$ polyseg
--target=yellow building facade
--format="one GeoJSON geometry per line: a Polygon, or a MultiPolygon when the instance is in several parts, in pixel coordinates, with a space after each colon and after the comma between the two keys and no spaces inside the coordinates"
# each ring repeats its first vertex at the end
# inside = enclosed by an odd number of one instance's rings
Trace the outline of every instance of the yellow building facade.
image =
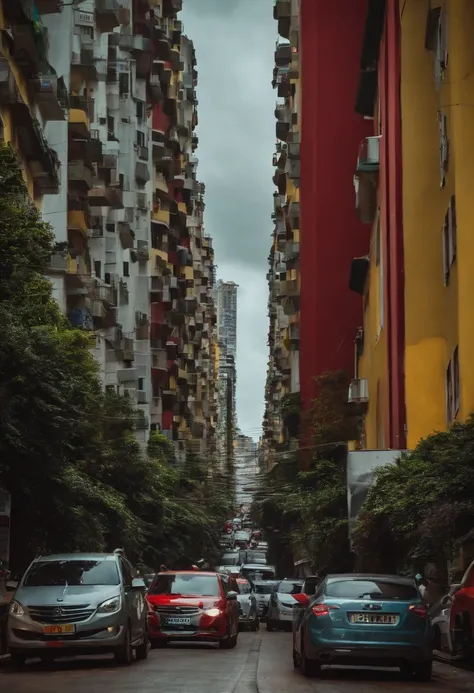
{"type": "MultiPolygon", "coordinates": [[[[426,2],[408,0],[398,6],[400,22],[402,165],[403,182],[402,191],[404,264],[405,396],[407,446],[410,450],[423,438],[435,432],[448,430],[454,421],[465,419],[474,409],[474,366],[471,356],[474,350],[474,318],[471,305],[474,294],[474,238],[471,228],[474,217],[474,196],[471,189],[474,176],[474,127],[472,117],[474,102],[474,58],[472,39],[474,27],[474,2],[467,0],[433,0],[426,2]]],[[[380,274],[388,271],[382,255],[386,230],[376,201],[364,301],[364,323],[359,346],[356,339],[356,376],[366,381],[366,412],[363,445],[368,448],[384,448],[389,412],[389,361],[386,324],[390,298],[386,294],[387,281],[380,274]]],[[[377,98],[374,114],[374,136],[381,134],[377,98]]],[[[386,175],[380,162],[379,182],[386,175]]]]}

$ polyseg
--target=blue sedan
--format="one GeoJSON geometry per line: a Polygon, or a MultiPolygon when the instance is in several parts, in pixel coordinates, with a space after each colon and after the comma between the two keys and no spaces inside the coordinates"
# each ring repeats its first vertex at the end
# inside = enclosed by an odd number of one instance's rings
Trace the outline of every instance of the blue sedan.
{"type": "Polygon", "coordinates": [[[320,676],[322,665],[340,665],[398,667],[408,676],[423,681],[429,681],[432,673],[433,647],[433,631],[427,611],[414,580],[395,576],[355,574],[329,575],[319,583],[314,596],[294,595],[297,602],[293,609],[293,658],[295,667],[300,667],[305,676],[320,676]]]}

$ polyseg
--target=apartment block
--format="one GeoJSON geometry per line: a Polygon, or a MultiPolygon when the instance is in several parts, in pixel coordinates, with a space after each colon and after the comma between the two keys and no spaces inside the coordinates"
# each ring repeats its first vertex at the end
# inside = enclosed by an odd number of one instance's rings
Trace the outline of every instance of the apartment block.
{"type": "Polygon", "coordinates": [[[349,398],[365,405],[364,433],[359,444],[365,448],[411,448],[432,432],[449,430],[454,422],[465,419],[474,409],[474,371],[470,358],[474,337],[474,323],[467,299],[472,295],[474,247],[470,227],[474,212],[470,183],[473,173],[474,132],[468,106],[474,93],[474,79],[471,74],[471,36],[474,25],[474,5],[464,0],[435,0],[428,4],[389,0],[368,4],[364,40],[358,62],[361,67],[356,111],[371,119],[372,131],[355,154],[356,211],[371,233],[371,240],[351,274],[351,288],[359,295],[365,313],[356,337],[356,366],[349,398]]]}
{"type": "Polygon", "coordinates": [[[177,454],[213,452],[216,421],[215,364],[215,311],[211,293],[215,279],[212,239],[203,231],[204,185],[197,179],[197,72],[194,48],[177,17],[183,0],[85,0],[80,3],[61,3],[54,0],[20,0],[14,3],[3,1],[1,19],[4,30],[0,52],[0,107],[5,137],[17,149],[31,193],[54,230],[57,245],[48,270],[55,297],[74,326],[91,334],[91,348],[99,363],[104,386],[126,395],[137,409],[137,437],[145,445],[150,430],[162,430],[176,445],[177,454]]]}
{"type": "Polygon", "coordinates": [[[268,335],[269,355],[265,396],[266,403],[263,440],[269,452],[286,443],[288,437],[282,405],[285,397],[300,390],[299,374],[300,296],[300,140],[301,136],[300,23],[299,2],[275,2],[274,17],[277,22],[279,36],[275,48],[275,64],[272,83],[277,95],[275,111],[276,125],[276,146],[273,158],[274,173],[273,182],[275,186],[273,219],[274,227],[269,257],[269,270],[267,276],[269,287],[268,311],[269,315],[269,331],[268,335]]]}

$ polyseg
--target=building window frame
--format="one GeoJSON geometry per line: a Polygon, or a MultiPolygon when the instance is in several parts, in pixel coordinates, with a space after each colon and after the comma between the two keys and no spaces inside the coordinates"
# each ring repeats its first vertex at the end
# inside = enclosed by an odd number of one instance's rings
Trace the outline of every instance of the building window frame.
{"type": "Polygon", "coordinates": [[[449,206],[445,216],[442,233],[443,241],[443,260],[444,282],[445,287],[449,284],[451,268],[456,259],[457,253],[457,231],[456,208],[456,204],[455,195],[452,195],[451,197],[449,206]]]}
{"type": "Polygon", "coordinates": [[[446,369],[446,417],[448,426],[452,424],[456,418],[460,408],[460,380],[459,357],[459,353],[458,346],[456,346],[446,369]]]}
{"type": "Polygon", "coordinates": [[[446,175],[448,171],[449,161],[449,143],[447,121],[447,116],[440,111],[438,111],[438,122],[440,142],[439,144],[440,164],[440,188],[443,189],[446,183],[446,175]]]}

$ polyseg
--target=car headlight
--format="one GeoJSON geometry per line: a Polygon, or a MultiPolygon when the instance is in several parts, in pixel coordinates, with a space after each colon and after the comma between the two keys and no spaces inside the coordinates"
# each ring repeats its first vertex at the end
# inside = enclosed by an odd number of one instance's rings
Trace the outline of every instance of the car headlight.
{"type": "Polygon", "coordinates": [[[221,611],[217,608],[212,608],[208,609],[205,609],[204,612],[207,616],[214,617],[221,615],[221,611]]]}
{"type": "Polygon", "coordinates": [[[12,601],[10,605],[9,612],[12,615],[16,615],[21,616],[25,614],[25,611],[23,607],[20,603],[16,601],[12,601]]]}
{"type": "Polygon", "coordinates": [[[120,596],[116,596],[103,602],[103,603],[99,605],[98,610],[99,613],[105,613],[109,614],[114,613],[120,610],[121,606],[121,600],[120,596]]]}

